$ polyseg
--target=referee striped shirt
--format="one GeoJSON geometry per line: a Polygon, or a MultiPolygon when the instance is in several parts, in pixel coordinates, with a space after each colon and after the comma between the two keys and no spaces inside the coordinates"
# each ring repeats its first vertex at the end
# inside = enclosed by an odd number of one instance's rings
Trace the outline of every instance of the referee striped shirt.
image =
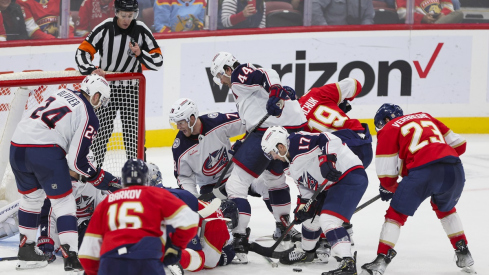
{"type": "Polygon", "coordinates": [[[81,74],[88,75],[97,68],[92,63],[95,53],[99,52],[100,58],[99,68],[105,71],[114,72],[142,72],[141,64],[144,64],[146,68],[153,70],[157,70],[163,65],[163,57],[160,49],[150,30],[143,22],[134,19],[126,30],[121,28],[117,25],[117,17],[113,17],[105,20],[95,27],[78,48],[76,54],[75,59],[81,74]],[[131,37],[137,42],[141,50],[141,54],[137,56],[130,50],[129,45],[131,37]]]}

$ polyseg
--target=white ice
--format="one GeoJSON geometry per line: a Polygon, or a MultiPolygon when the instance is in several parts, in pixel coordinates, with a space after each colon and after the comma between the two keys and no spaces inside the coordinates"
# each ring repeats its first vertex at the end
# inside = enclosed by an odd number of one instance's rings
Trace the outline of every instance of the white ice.
{"type": "MultiPolygon", "coordinates": [[[[436,275],[465,274],[454,263],[454,251],[439,221],[426,199],[412,218],[408,218],[395,248],[398,253],[384,274],[393,275],[421,274],[436,275]]],[[[462,196],[456,208],[462,220],[469,244],[469,248],[475,261],[475,268],[479,275],[489,275],[489,242],[488,238],[489,218],[488,212],[489,200],[489,135],[464,135],[468,141],[467,151],[462,157],[466,175],[466,185],[462,196]]],[[[359,274],[361,265],[374,259],[384,215],[389,203],[378,200],[353,216],[351,221],[353,225],[355,246],[352,248],[358,252],[357,267],[359,274]]],[[[302,274],[318,274],[336,268],[336,262],[332,257],[328,264],[312,263],[289,266],[279,264],[278,268],[274,268],[262,257],[250,251],[249,256],[250,262],[246,265],[231,265],[198,272],[203,275],[214,274],[219,275],[242,274],[261,274],[274,275],[299,274],[292,271],[294,267],[302,268],[302,274]]],[[[274,220],[263,202],[258,198],[250,198],[252,209],[251,226],[251,239],[271,234],[275,227],[274,220]]],[[[173,174],[173,162],[170,148],[150,148],[147,153],[148,161],[153,162],[159,166],[164,176],[164,185],[177,187],[173,174]]],[[[59,256],[55,262],[42,269],[23,271],[15,271],[16,261],[0,261],[0,274],[65,274],[62,260],[59,256]]],[[[366,170],[369,178],[369,186],[360,204],[377,195],[379,183],[375,171],[375,162],[366,170]]],[[[18,235],[0,242],[0,257],[17,256],[18,235]]],[[[298,192],[294,184],[288,178],[293,205],[298,192]]],[[[263,245],[271,246],[272,242],[259,242],[263,245]]]]}

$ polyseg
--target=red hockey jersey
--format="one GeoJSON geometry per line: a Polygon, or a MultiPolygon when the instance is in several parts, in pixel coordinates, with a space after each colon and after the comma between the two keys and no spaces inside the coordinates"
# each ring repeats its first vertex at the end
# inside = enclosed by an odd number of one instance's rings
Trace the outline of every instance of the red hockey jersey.
{"type": "MultiPolygon", "coordinates": [[[[96,274],[98,269],[100,257],[113,249],[124,245],[137,243],[144,237],[150,236],[155,237],[161,237],[162,242],[166,240],[166,233],[161,230],[170,224],[176,230],[172,235],[172,244],[184,250],[189,241],[197,234],[198,214],[194,212],[182,201],[163,188],[144,186],[133,186],[116,191],[109,195],[97,207],[88,226],[79,254],[79,258],[87,274],[96,274]]],[[[161,249],[164,251],[164,244],[161,249]]]]}
{"type": "Polygon", "coordinates": [[[378,141],[376,152],[376,170],[382,186],[391,192],[395,192],[398,186],[397,179],[399,175],[403,177],[408,175],[410,169],[434,162],[440,159],[451,156],[457,157],[465,152],[466,146],[466,140],[459,135],[454,133],[444,124],[427,113],[420,112],[395,118],[387,123],[378,133],[377,137],[378,141]]]}
{"type": "MultiPolygon", "coordinates": [[[[446,15],[454,11],[453,4],[451,0],[414,0],[415,4],[414,23],[420,24],[423,18],[427,14],[438,14],[442,13],[446,15]]],[[[407,4],[407,0],[396,0],[397,12],[400,19],[404,20],[407,14],[407,9],[406,11],[407,4]]]]}
{"type": "MultiPolygon", "coordinates": [[[[50,39],[57,38],[59,33],[59,24],[58,20],[60,13],[60,0],[43,0],[39,1],[31,0],[22,0],[17,2],[22,8],[24,12],[24,16],[28,35],[33,39],[50,39]]],[[[74,27],[70,24],[69,37],[74,37],[74,27]]]]}
{"type": "Polygon", "coordinates": [[[77,37],[84,36],[88,34],[92,29],[106,19],[114,17],[115,15],[114,1],[100,0],[86,0],[80,5],[79,16],[79,22],[77,23],[75,33],[77,37]]]}
{"type": "Polygon", "coordinates": [[[331,132],[342,129],[350,129],[356,131],[363,131],[364,129],[360,122],[356,119],[350,119],[338,106],[342,101],[346,99],[350,101],[354,99],[361,91],[362,87],[360,83],[355,79],[351,78],[346,78],[337,83],[327,84],[321,87],[311,89],[303,96],[299,100],[299,102],[307,120],[307,125],[304,130],[312,133],[331,132]]]}

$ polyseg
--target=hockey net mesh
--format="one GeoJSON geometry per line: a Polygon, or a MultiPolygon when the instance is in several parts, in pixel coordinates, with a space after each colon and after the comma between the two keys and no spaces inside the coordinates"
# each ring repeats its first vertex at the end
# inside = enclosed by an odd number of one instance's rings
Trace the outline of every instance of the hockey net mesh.
{"type": "MultiPolygon", "coordinates": [[[[139,84],[140,77],[133,79],[117,80],[119,74],[107,74],[107,80],[111,80],[111,101],[108,107],[102,108],[96,111],[100,124],[99,130],[90,149],[98,166],[111,173],[115,176],[120,176],[122,166],[128,158],[142,158],[144,154],[138,145],[138,138],[144,140],[144,126],[139,119],[139,100],[144,100],[144,96],[140,97],[139,84]]],[[[15,178],[11,170],[8,160],[8,155],[11,137],[15,128],[7,129],[7,120],[14,121],[16,125],[20,119],[31,114],[50,94],[62,88],[79,90],[81,81],[85,78],[77,71],[40,72],[25,72],[0,75],[0,144],[3,144],[4,151],[0,165],[0,200],[14,201],[20,197],[16,187],[15,178]],[[12,104],[23,105],[22,114],[11,115],[12,104]],[[21,103],[17,100],[13,103],[16,93],[20,94],[22,91],[27,99],[23,98],[21,103]],[[27,91],[18,88],[27,86],[27,91]],[[5,83],[9,83],[9,87],[5,87],[5,83]],[[11,81],[15,81],[13,88],[11,81]]]]}

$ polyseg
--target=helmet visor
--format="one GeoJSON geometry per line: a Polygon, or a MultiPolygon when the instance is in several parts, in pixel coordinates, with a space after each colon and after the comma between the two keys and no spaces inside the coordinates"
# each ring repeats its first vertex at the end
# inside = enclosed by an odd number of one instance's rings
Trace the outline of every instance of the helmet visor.
{"type": "Polygon", "coordinates": [[[188,122],[185,120],[181,120],[176,122],[171,119],[169,120],[171,121],[169,121],[172,128],[172,129],[177,130],[184,128],[187,128],[188,126],[188,122]]]}
{"type": "Polygon", "coordinates": [[[131,11],[117,10],[115,15],[116,15],[117,18],[123,20],[132,20],[137,18],[139,13],[139,11],[137,8],[135,11],[131,11]]]}
{"type": "Polygon", "coordinates": [[[217,75],[213,77],[214,82],[218,85],[220,85],[218,86],[222,85],[221,78],[223,75],[224,74],[220,72],[216,74],[217,75]]]}

